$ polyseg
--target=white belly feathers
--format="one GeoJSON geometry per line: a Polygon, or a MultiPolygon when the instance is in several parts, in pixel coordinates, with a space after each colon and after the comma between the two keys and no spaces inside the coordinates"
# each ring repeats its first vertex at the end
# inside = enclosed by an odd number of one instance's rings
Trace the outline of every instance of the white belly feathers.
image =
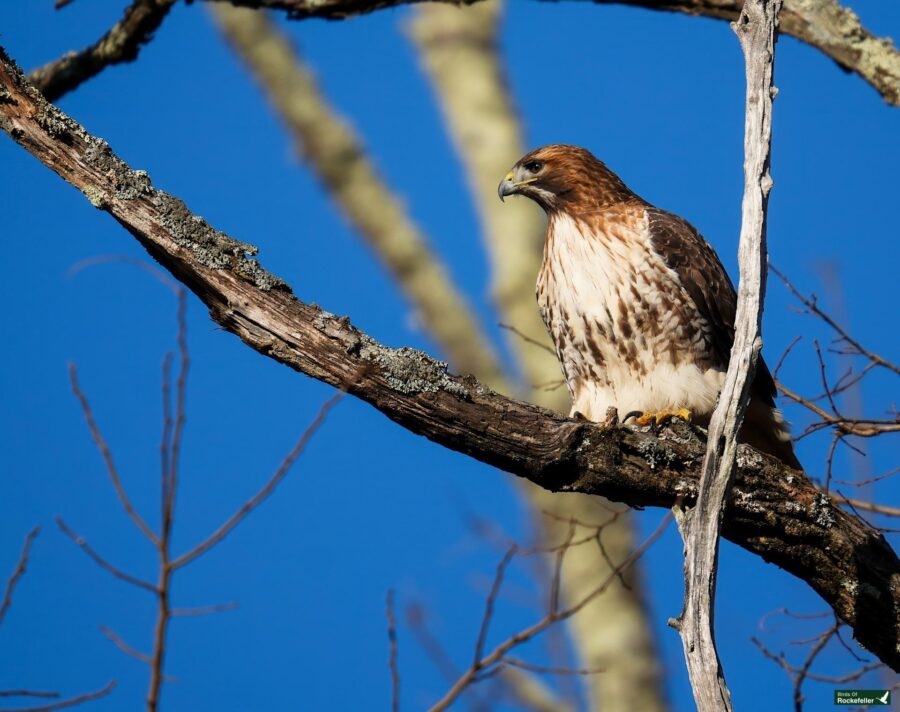
{"type": "Polygon", "coordinates": [[[616,406],[621,417],[630,411],[653,412],[666,409],[686,408],[699,415],[711,413],[724,376],[724,367],[709,367],[709,329],[675,275],[652,247],[644,208],[627,207],[631,214],[617,215],[614,221],[595,214],[582,221],[561,213],[551,217],[543,264],[538,278],[537,297],[543,319],[553,339],[573,401],[573,410],[592,420],[603,420],[608,406],[616,406]]]}

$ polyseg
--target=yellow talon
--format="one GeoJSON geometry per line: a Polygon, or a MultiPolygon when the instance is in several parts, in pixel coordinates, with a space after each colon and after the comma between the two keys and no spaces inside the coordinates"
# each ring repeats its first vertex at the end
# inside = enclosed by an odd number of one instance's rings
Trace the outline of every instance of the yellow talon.
{"type": "Polygon", "coordinates": [[[653,424],[662,424],[675,417],[677,417],[689,423],[692,415],[689,410],[685,408],[675,410],[664,410],[656,412],[644,413],[635,419],[635,423],[640,426],[645,426],[653,424]]]}

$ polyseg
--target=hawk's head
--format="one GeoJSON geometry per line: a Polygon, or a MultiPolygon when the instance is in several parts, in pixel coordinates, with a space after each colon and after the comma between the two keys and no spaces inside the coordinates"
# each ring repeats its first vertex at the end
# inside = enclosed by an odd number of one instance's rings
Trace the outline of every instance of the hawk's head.
{"type": "Polygon", "coordinates": [[[513,167],[500,183],[497,191],[502,201],[508,195],[518,194],[532,199],[548,213],[560,211],[573,213],[600,208],[629,200],[636,197],[617,176],[587,150],[571,145],[555,144],[539,148],[523,156],[513,167]]]}

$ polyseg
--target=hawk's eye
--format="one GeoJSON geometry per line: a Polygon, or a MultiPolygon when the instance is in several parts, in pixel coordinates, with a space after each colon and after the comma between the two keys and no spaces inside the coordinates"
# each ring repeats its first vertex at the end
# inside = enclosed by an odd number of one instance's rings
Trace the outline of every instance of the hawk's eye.
{"type": "Polygon", "coordinates": [[[544,164],[543,162],[535,160],[527,163],[524,166],[529,173],[535,174],[539,172],[543,168],[544,164]]]}

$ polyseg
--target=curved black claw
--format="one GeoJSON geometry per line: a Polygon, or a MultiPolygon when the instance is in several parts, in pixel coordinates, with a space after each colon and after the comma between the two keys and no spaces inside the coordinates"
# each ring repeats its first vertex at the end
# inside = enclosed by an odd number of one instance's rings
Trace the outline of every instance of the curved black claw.
{"type": "Polygon", "coordinates": [[[621,420],[622,423],[626,423],[630,418],[639,418],[644,415],[643,411],[635,410],[627,413],[621,420]]]}

